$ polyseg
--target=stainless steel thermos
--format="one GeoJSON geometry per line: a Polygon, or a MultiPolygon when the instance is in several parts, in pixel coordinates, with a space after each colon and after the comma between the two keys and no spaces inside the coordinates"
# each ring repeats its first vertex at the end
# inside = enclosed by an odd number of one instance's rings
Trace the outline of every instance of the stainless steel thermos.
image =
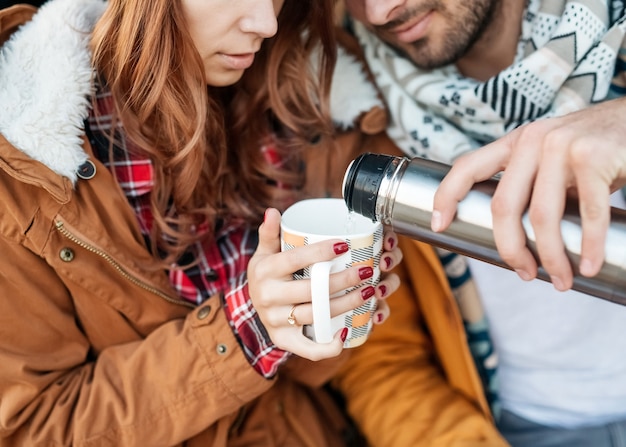
{"type": "MultiPolygon", "coordinates": [[[[353,160],[345,174],[342,187],[344,199],[348,207],[352,211],[392,227],[397,233],[505,268],[510,268],[500,257],[497,251],[492,230],[491,198],[498,182],[494,179],[476,184],[466,197],[459,203],[455,219],[446,231],[439,233],[431,231],[430,226],[434,195],[449,166],[431,160],[366,153],[353,160]]],[[[577,206],[574,201],[569,201],[561,225],[561,231],[567,253],[575,273],[573,289],[626,306],[626,212],[615,208],[611,209],[611,222],[607,237],[605,261],[601,270],[596,276],[589,278],[579,275],[577,269],[580,257],[582,230],[577,206]]],[[[525,213],[523,220],[529,248],[538,260],[533,230],[525,213]]],[[[547,273],[540,266],[538,278],[549,281],[547,273]]]]}

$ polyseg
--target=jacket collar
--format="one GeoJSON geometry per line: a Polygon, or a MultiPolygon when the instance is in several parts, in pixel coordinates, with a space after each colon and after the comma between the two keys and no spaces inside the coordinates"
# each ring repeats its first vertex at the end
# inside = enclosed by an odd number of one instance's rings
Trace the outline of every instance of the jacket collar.
{"type": "Polygon", "coordinates": [[[106,3],[100,0],[51,0],[42,6],[32,19],[17,30],[0,50],[0,102],[3,106],[0,112],[0,131],[11,144],[29,157],[44,164],[54,172],[75,182],[77,169],[88,157],[82,147],[83,121],[88,115],[88,97],[91,93],[92,73],[88,43],[93,25],[104,10],[106,3]]]}

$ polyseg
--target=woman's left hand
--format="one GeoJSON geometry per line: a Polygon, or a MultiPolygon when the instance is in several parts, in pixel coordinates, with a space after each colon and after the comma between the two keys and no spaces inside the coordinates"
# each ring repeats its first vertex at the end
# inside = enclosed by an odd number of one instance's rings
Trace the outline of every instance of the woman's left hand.
{"type": "Polygon", "coordinates": [[[388,227],[384,235],[383,251],[380,262],[381,278],[376,288],[377,308],[373,318],[374,324],[382,324],[388,317],[390,312],[386,299],[400,287],[400,280],[397,274],[390,271],[401,262],[403,257],[402,251],[398,248],[398,239],[396,233],[388,227]]]}
{"type": "MultiPolygon", "coordinates": [[[[324,241],[284,252],[280,251],[280,213],[274,209],[267,209],[264,222],[259,229],[259,245],[248,266],[248,286],[250,297],[262,323],[274,344],[278,347],[310,360],[319,360],[336,356],[344,349],[340,330],[331,343],[317,343],[305,337],[302,332],[302,324],[312,324],[312,310],[310,304],[310,293],[307,280],[293,280],[292,273],[316,262],[329,260],[340,254],[333,251],[333,246],[342,241],[324,241]],[[299,324],[289,324],[287,317],[295,306],[299,309],[294,317],[299,324]]],[[[384,237],[384,252],[380,258],[381,280],[375,289],[375,297],[379,299],[377,309],[374,315],[374,323],[381,323],[387,318],[389,311],[385,299],[399,287],[400,282],[398,276],[388,272],[402,260],[402,253],[398,247],[396,234],[388,230],[384,237]]],[[[354,267],[331,275],[330,287],[336,292],[365,282],[359,277],[360,267],[354,267]]],[[[331,315],[335,316],[357,307],[363,303],[360,288],[331,301],[331,315]]]]}

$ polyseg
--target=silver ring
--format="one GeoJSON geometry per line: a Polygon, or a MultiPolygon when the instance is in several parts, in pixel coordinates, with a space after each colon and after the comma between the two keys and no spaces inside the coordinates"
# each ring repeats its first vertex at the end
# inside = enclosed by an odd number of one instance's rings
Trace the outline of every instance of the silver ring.
{"type": "Polygon", "coordinates": [[[291,309],[287,318],[287,321],[289,325],[296,325],[297,323],[294,313],[295,309],[296,309],[297,305],[293,305],[291,309]]]}

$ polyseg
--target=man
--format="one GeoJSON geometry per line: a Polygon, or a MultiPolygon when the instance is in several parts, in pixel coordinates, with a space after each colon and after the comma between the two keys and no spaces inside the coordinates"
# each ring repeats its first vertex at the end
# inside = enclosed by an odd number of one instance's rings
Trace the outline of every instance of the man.
{"type": "MultiPolygon", "coordinates": [[[[517,0],[345,0],[352,28],[391,113],[388,134],[407,155],[431,158],[448,163],[531,122],[568,114],[622,93],[619,82],[612,86],[614,72],[623,69],[619,55],[625,45],[624,8],[622,1],[517,0]]],[[[499,404],[502,409],[497,425],[510,443],[517,447],[626,445],[626,336],[626,308],[605,301],[568,290],[570,284],[560,271],[553,278],[553,285],[539,281],[524,282],[514,273],[470,259],[471,272],[479,288],[498,358],[499,404]]],[[[397,425],[396,430],[411,430],[411,419],[397,425]]],[[[520,267],[519,275],[526,280],[534,276],[520,267]]],[[[446,218],[449,222],[451,200],[448,196],[446,218]]],[[[351,408],[357,420],[363,415],[351,408]]],[[[386,324],[393,325],[394,312],[386,324]]],[[[524,178],[530,185],[532,173],[524,178]]]]}

